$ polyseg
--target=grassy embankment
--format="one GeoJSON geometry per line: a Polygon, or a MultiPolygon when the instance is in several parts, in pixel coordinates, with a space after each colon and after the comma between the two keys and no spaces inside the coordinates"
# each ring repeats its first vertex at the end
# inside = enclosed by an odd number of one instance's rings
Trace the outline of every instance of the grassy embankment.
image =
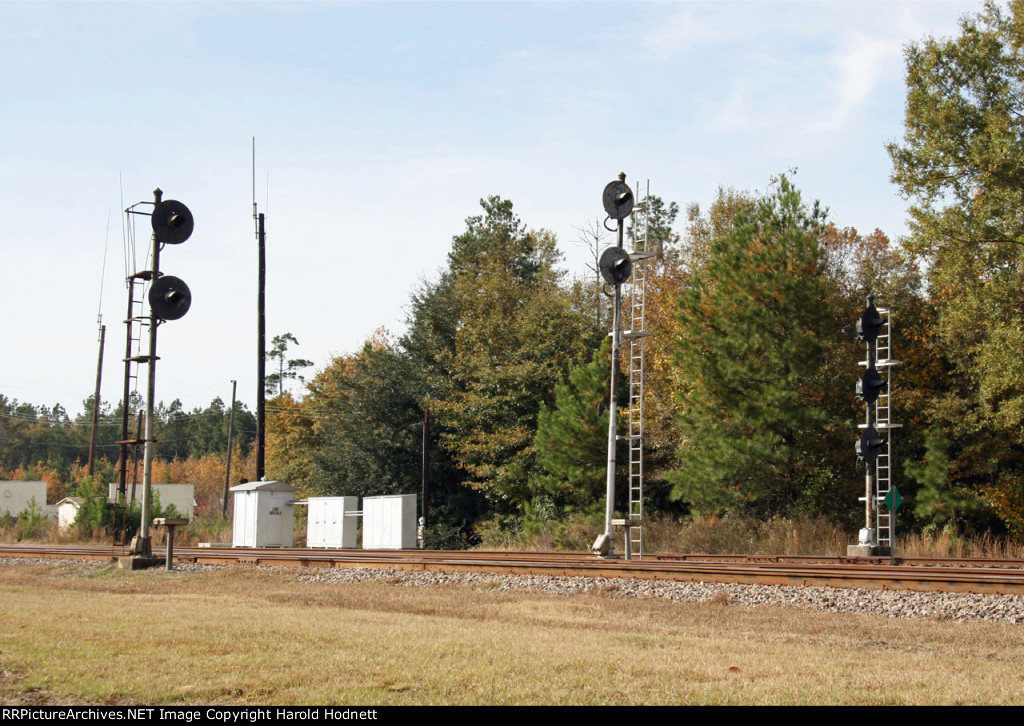
{"type": "Polygon", "coordinates": [[[299,581],[299,573],[250,568],[197,572],[124,572],[105,565],[0,565],[0,700],[5,704],[333,704],[1024,704],[1024,627],[988,623],[962,623],[817,613],[764,607],[747,608],[721,601],[696,604],[616,597],[614,591],[569,597],[498,591],[493,580],[476,586],[403,587],[389,581],[351,585],[299,581]]]}

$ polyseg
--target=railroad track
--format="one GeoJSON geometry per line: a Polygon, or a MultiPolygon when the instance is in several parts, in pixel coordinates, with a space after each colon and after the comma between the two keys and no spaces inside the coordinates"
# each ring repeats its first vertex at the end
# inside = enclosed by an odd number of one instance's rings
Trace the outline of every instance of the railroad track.
{"type": "MultiPolygon", "coordinates": [[[[603,559],[587,554],[541,552],[396,550],[388,551],[209,547],[188,547],[175,549],[174,562],[200,564],[392,569],[420,571],[452,571],[507,574],[649,579],[653,580],[838,587],[990,594],[1024,595],[1024,560],[901,559],[891,566],[887,558],[860,558],[784,556],[732,555],[659,555],[631,561],[603,559]]],[[[0,557],[48,557],[108,559],[128,556],[127,548],[110,546],[0,545],[0,557]]]]}

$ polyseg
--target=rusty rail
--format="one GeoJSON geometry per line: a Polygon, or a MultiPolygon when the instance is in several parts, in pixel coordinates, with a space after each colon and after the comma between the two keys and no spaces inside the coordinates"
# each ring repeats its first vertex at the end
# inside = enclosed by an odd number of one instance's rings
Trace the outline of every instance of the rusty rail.
{"type": "MultiPolygon", "coordinates": [[[[849,558],[758,556],[672,555],[630,561],[601,559],[587,554],[539,552],[449,551],[398,550],[394,551],[246,548],[209,548],[189,547],[176,550],[174,560],[181,563],[336,568],[368,568],[618,578],[773,585],[852,587],[877,589],[1024,595],[1024,562],[1014,560],[1000,561],[956,560],[898,560],[895,566],[874,558],[854,562],[849,558]]],[[[128,555],[126,548],[105,546],[0,545],[0,557],[49,557],[109,559],[128,555]]]]}

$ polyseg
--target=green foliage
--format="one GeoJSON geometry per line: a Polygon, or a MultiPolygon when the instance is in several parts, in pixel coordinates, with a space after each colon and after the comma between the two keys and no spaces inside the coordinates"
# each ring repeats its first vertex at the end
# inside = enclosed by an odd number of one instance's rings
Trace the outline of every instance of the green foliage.
{"type": "Polygon", "coordinates": [[[782,513],[796,504],[807,478],[804,452],[827,418],[821,406],[810,397],[824,362],[824,340],[829,333],[828,299],[824,274],[824,253],[819,243],[824,217],[817,205],[809,210],[784,176],[773,192],[736,216],[732,228],[712,240],[706,264],[695,271],[681,299],[676,358],[686,397],[683,424],[684,444],[678,449],[683,468],[669,475],[677,497],[689,502],[695,510],[709,512],[736,510],[782,513]]]}
{"type": "Polygon", "coordinates": [[[951,39],[928,38],[906,49],[908,91],[904,143],[888,145],[894,164],[893,179],[915,203],[911,210],[916,227],[915,248],[940,253],[962,246],[985,268],[996,267],[1002,260],[1015,258],[1024,228],[1024,221],[1018,213],[1024,197],[1019,181],[1024,158],[1024,132],[1019,121],[1024,105],[1024,58],[1021,53],[1024,30],[1024,4],[1019,0],[1011,1],[1008,14],[999,3],[989,2],[982,13],[961,19],[961,36],[951,39]]]}
{"type": "Polygon", "coordinates": [[[925,435],[925,454],[923,460],[907,460],[904,466],[905,474],[918,485],[914,513],[922,522],[935,528],[951,527],[955,531],[962,530],[968,517],[982,510],[984,505],[980,498],[972,491],[956,485],[950,479],[950,443],[934,431],[928,431],[925,435]]]}
{"type": "Polygon", "coordinates": [[[477,543],[471,528],[465,522],[457,523],[443,517],[435,517],[434,523],[425,528],[423,539],[425,549],[440,550],[458,550],[467,549],[477,543]]]}
{"type": "Polygon", "coordinates": [[[320,493],[363,497],[416,492],[420,486],[423,413],[417,398],[418,389],[417,380],[409,360],[383,336],[377,336],[356,355],[335,359],[310,383],[307,410],[315,417],[314,436],[317,444],[311,454],[311,484],[320,493]]]}
{"type": "MultiPolygon", "coordinates": [[[[680,240],[680,236],[672,229],[679,212],[679,205],[675,202],[666,203],[661,198],[652,194],[647,200],[647,224],[646,235],[648,247],[647,251],[661,257],[674,252],[680,240]]],[[[635,215],[630,218],[627,233],[630,241],[635,249],[641,247],[636,238],[641,232],[635,215]]]]}
{"type": "Polygon", "coordinates": [[[87,456],[88,434],[73,425],[62,405],[57,404],[51,408],[20,402],[0,394],[0,469],[15,470],[20,467],[28,467],[41,462],[51,461],[66,472],[69,466],[69,456],[76,444],[84,445],[83,452],[87,456]]]}
{"type": "MultiPolygon", "coordinates": [[[[1006,5],[987,3],[982,12],[962,18],[959,36],[949,39],[927,38],[906,49],[908,93],[904,141],[888,147],[894,166],[893,179],[911,201],[912,234],[906,245],[928,264],[929,291],[936,314],[931,333],[945,356],[945,378],[926,408],[938,436],[949,442],[948,491],[983,494],[1009,523],[1013,518],[1016,484],[1024,475],[1024,447],[1019,436],[1024,424],[1024,312],[1020,292],[1024,284],[1024,133],[1020,120],[1024,112],[1024,2],[1014,0],[1006,5]]],[[[939,490],[936,484],[924,491],[926,499],[939,490]]],[[[935,501],[936,515],[948,508],[935,501]]]]}
{"type": "MultiPolygon", "coordinates": [[[[140,485],[137,499],[126,506],[116,506],[106,498],[106,492],[100,483],[88,477],[77,485],[72,495],[82,499],[75,522],[75,527],[81,536],[88,537],[97,532],[110,533],[114,527],[129,533],[137,532],[141,525],[142,506],[140,485]]],[[[185,517],[177,511],[174,505],[162,506],[158,492],[154,488],[150,505],[151,519],[162,517],[185,517]]]]}
{"type": "Polygon", "coordinates": [[[449,383],[432,385],[426,404],[436,415],[439,441],[468,479],[468,483],[486,495],[491,506],[516,509],[530,496],[527,482],[536,465],[533,442],[540,405],[550,399],[556,381],[593,335],[587,315],[576,306],[571,296],[558,285],[558,274],[554,267],[557,255],[553,237],[547,232],[528,232],[512,211],[512,203],[493,197],[481,202],[487,215],[467,219],[467,232],[455,238],[449,259],[451,279],[448,294],[455,298],[458,316],[450,346],[434,355],[449,383]]]}
{"type": "Polygon", "coordinates": [[[1024,3],[1010,2],[1008,13],[994,3],[987,4],[983,13],[962,19],[960,37],[948,40],[927,39],[907,48],[908,90],[905,143],[888,147],[894,163],[893,179],[912,200],[913,234],[907,246],[928,260],[931,295],[940,308],[936,329],[963,383],[949,393],[963,404],[947,400],[943,404],[965,416],[964,407],[977,406],[987,425],[1015,433],[1024,421],[1024,364],[1020,355],[1024,314],[1018,298],[1024,276],[1024,190],[1019,181],[1024,171],[1024,132],[1019,121],[1024,111],[1024,3]]]}
{"type": "Polygon", "coordinates": [[[314,365],[312,361],[304,359],[287,359],[287,353],[290,345],[298,346],[299,342],[290,332],[272,337],[271,350],[266,353],[267,360],[277,366],[277,371],[266,375],[264,381],[267,395],[273,395],[280,396],[284,394],[285,381],[291,380],[306,381],[299,371],[314,365]]]}
{"type": "Polygon", "coordinates": [[[608,383],[610,367],[610,343],[607,339],[593,354],[588,364],[581,356],[569,370],[567,380],[563,380],[554,387],[554,408],[543,407],[538,416],[535,444],[539,471],[532,478],[533,491],[544,494],[560,514],[565,508],[575,509],[589,507],[602,502],[606,484],[608,433],[608,383]]]}
{"type": "MultiPolygon", "coordinates": [[[[215,397],[208,407],[197,407],[187,412],[180,400],[176,398],[169,406],[161,403],[156,408],[155,435],[157,440],[156,455],[168,461],[179,458],[199,457],[207,453],[226,453],[231,410],[220,397],[215,397]]],[[[246,450],[251,446],[255,438],[256,426],[255,416],[240,402],[236,402],[233,435],[235,444],[246,450]]]]}
{"type": "MultiPolygon", "coordinates": [[[[110,527],[115,527],[129,533],[138,532],[141,526],[142,514],[141,489],[138,498],[123,509],[115,509],[112,505],[108,507],[108,520],[98,527],[108,531],[110,527]],[[119,514],[123,519],[123,525],[113,518],[119,514]]],[[[161,504],[158,492],[153,489],[150,507],[150,520],[162,517],[183,517],[184,515],[178,512],[174,506],[170,505],[165,509],[161,504]]],[[[81,530],[87,534],[93,530],[83,528],[83,524],[80,520],[75,522],[81,530]]]]}
{"type": "Polygon", "coordinates": [[[15,528],[16,535],[19,540],[37,539],[43,536],[53,525],[50,519],[46,514],[34,496],[30,498],[27,508],[18,513],[15,528]]]}
{"type": "Polygon", "coordinates": [[[479,200],[485,214],[466,218],[466,230],[453,238],[452,248],[448,256],[450,273],[456,278],[468,276],[474,279],[482,275],[504,273],[520,283],[533,283],[543,276],[549,275],[557,258],[557,253],[553,246],[527,231],[525,226],[514,212],[512,202],[495,196],[479,200]]]}
{"type": "MultiPolygon", "coordinates": [[[[92,425],[92,397],[85,398],[81,412],[71,419],[59,405],[52,408],[17,402],[0,394],[0,478],[47,481],[50,501],[57,501],[72,487],[87,475],[92,425]]],[[[230,411],[219,397],[208,406],[186,411],[180,400],[156,406],[155,434],[156,444],[155,459],[166,461],[226,452],[230,411]]],[[[96,455],[93,462],[93,478],[100,483],[116,480],[116,468],[119,452],[122,407],[120,403],[113,407],[106,403],[101,406],[96,429],[96,455]]],[[[255,418],[241,402],[236,402],[234,440],[244,456],[253,442],[256,428],[255,418]]],[[[129,401],[129,412],[137,412],[144,404],[134,392],[129,401]]],[[[136,429],[134,421],[129,418],[129,438],[133,437],[136,429]]]]}
{"type": "Polygon", "coordinates": [[[91,478],[87,478],[76,486],[73,496],[83,499],[79,509],[75,522],[79,529],[89,532],[110,526],[113,522],[112,518],[113,508],[107,500],[105,491],[100,483],[91,478]]]}
{"type": "Polygon", "coordinates": [[[214,512],[208,512],[197,517],[188,525],[188,532],[190,539],[194,542],[220,542],[231,541],[233,530],[233,519],[225,518],[214,512]]]}
{"type": "Polygon", "coordinates": [[[302,492],[311,487],[311,451],[317,443],[314,437],[314,422],[309,413],[310,406],[294,399],[287,391],[267,405],[266,469],[268,477],[288,482],[302,492]]]}
{"type": "Polygon", "coordinates": [[[529,549],[548,550],[589,551],[595,533],[603,531],[605,512],[602,504],[583,510],[560,513],[555,504],[549,497],[542,496],[536,498],[525,509],[522,528],[522,546],[529,549]]]}

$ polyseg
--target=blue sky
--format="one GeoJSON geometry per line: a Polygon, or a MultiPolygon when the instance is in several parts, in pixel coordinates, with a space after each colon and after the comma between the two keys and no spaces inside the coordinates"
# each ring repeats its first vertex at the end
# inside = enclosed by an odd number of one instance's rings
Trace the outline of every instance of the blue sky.
{"type": "MultiPolygon", "coordinates": [[[[256,196],[268,225],[268,336],[289,331],[302,343],[293,353],[323,366],[335,355],[353,352],[379,326],[401,333],[410,291],[444,266],[450,242],[488,194],[510,198],[525,223],[557,233],[570,275],[583,275],[587,252],[576,241],[578,228],[601,215],[600,191],[622,170],[666,200],[707,206],[719,186],[762,191],[771,176],[791,169],[807,200],[821,199],[838,225],[903,235],[907,202],[897,196],[884,144],[901,138],[904,106],[903,47],[928,35],[954,36],[960,15],[981,10],[981,2],[912,2],[228,2],[0,2],[0,254],[3,355],[0,359],[0,394],[38,404],[62,403],[74,414],[94,387],[98,311],[107,325],[103,397],[120,398],[126,297],[123,206],[151,199],[155,186],[192,208],[196,227],[191,240],[163,251],[161,269],[186,280],[194,296],[189,314],[160,328],[157,398],[181,398],[187,408],[230,396],[230,380],[238,379],[240,400],[255,404],[256,257],[252,213],[252,138],[256,138],[256,196]]],[[[149,220],[135,217],[139,256],[147,254],[149,220]]]]}

